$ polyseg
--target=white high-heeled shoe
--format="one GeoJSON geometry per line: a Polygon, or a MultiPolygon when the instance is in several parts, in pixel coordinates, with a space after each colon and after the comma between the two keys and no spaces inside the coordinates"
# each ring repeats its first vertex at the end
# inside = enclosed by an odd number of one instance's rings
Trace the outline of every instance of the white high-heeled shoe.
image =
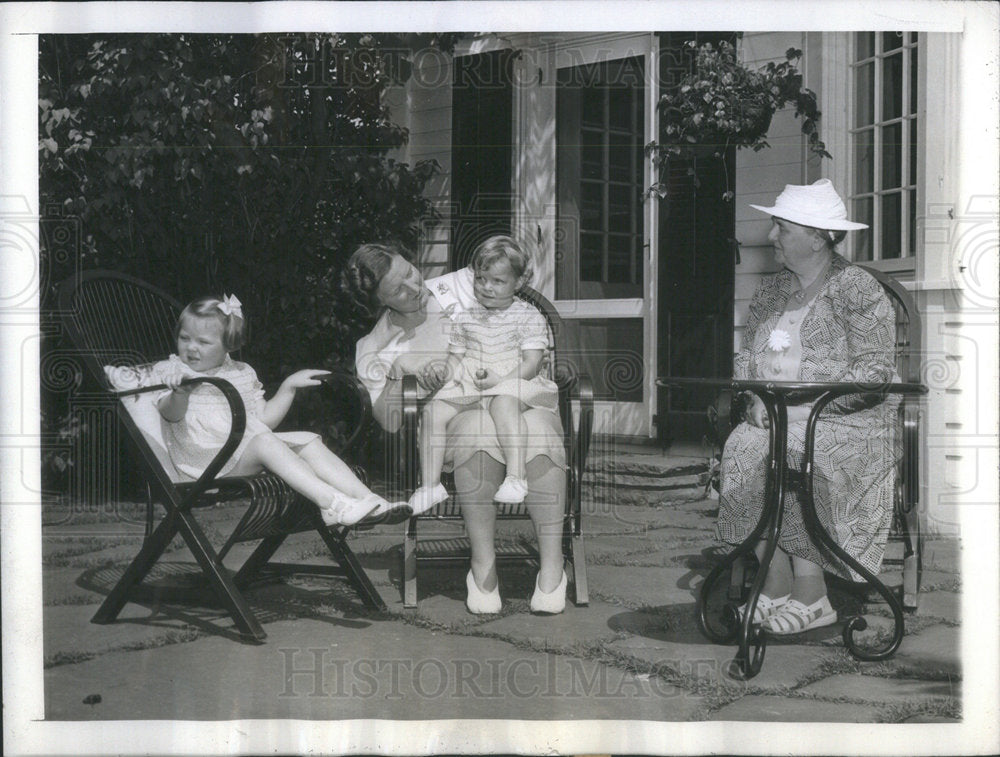
{"type": "Polygon", "coordinates": [[[490,592],[483,591],[478,586],[470,569],[466,577],[467,593],[466,606],[470,613],[477,614],[495,614],[501,612],[502,602],[499,591],[499,584],[490,592]]]}
{"type": "Polygon", "coordinates": [[[540,590],[537,576],[535,589],[530,602],[530,609],[532,613],[543,614],[560,614],[565,608],[568,579],[564,569],[559,585],[552,592],[546,593],[540,590]]]}

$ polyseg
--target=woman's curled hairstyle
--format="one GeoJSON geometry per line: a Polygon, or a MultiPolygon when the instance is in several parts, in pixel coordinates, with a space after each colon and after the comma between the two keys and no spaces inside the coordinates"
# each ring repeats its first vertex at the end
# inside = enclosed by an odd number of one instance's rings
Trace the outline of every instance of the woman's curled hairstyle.
{"type": "Polygon", "coordinates": [[[357,305],[369,315],[376,315],[379,309],[377,294],[379,284],[389,269],[395,257],[408,258],[402,247],[394,243],[367,243],[358,247],[347,262],[343,274],[343,288],[357,305]]]}

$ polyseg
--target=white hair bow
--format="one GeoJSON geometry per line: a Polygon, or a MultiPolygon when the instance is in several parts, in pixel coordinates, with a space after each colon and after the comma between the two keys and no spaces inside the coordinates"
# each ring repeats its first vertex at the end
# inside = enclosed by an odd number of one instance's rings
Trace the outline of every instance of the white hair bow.
{"type": "Polygon", "coordinates": [[[218,309],[225,314],[241,318],[243,317],[242,310],[242,305],[235,295],[223,295],[222,302],[218,305],[218,309]]]}

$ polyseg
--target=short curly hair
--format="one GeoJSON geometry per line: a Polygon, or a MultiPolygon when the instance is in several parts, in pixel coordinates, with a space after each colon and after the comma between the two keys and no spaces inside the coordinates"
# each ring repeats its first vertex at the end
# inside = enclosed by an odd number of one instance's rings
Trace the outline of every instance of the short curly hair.
{"type": "Polygon", "coordinates": [[[377,291],[381,281],[388,271],[397,256],[410,262],[410,256],[402,245],[394,242],[363,244],[356,249],[347,262],[342,275],[342,287],[356,304],[369,314],[376,314],[381,306],[378,300],[377,291]]]}
{"type": "Polygon", "coordinates": [[[197,299],[188,304],[179,315],[175,331],[175,340],[177,339],[182,323],[189,318],[196,318],[205,320],[212,319],[218,320],[222,326],[222,345],[229,352],[237,350],[244,345],[246,333],[245,318],[232,314],[228,314],[219,309],[223,301],[219,297],[205,296],[197,299]]]}
{"type": "Polygon", "coordinates": [[[533,275],[533,268],[531,255],[522,248],[512,237],[504,235],[496,235],[484,240],[473,252],[471,263],[471,268],[477,272],[485,271],[502,258],[508,260],[512,271],[517,278],[525,277],[525,284],[530,283],[533,275]]]}

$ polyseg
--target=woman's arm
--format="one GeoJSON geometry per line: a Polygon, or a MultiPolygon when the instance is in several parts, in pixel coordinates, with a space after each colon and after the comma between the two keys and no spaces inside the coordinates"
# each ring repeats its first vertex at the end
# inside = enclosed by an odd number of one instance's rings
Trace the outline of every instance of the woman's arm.
{"type": "MultiPolygon", "coordinates": [[[[841,321],[845,333],[848,364],[845,373],[835,380],[875,386],[892,382],[895,378],[895,312],[880,284],[862,270],[848,267],[843,274],[844,285],[835,304],[836,317],[841,321]]],[[[848,395],[831,402],[828,408],[834,412],[849,413],[872,406],[872,400],[856,395],[848,395]]]]}

